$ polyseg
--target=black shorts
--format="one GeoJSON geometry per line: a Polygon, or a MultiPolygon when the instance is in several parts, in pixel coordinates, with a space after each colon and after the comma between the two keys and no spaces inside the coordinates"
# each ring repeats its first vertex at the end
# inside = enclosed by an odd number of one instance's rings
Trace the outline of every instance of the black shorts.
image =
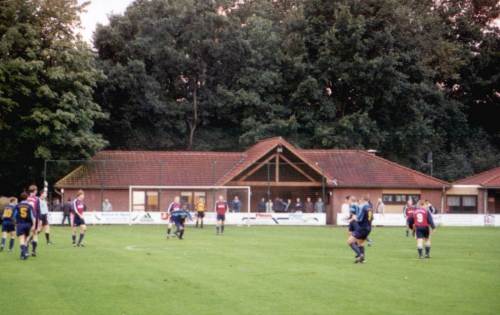
{"type": "Polygon", "coordinates": [[[416,230],[416,238],[419,239],[425,239],[429,238],[430,232],[430,231],[429,227],[417,227],[416,230]]]}
{"type": "Polygon", "coordinates": [[[371,231],[371,230],[363,228],[357,228],[352,234],[353,237],[359,240],[366,240],[368,237],[371,231]]]}
{"type": "Polygon", "coordinates": [[[43,214],[43,216],[42,214],[40,220],[42,224],[42,226],[47,226],[48,224],[48,216],[47,214],[43,214]]]}
{"type": "Polygon", "coordinates": [[[77,215],[74,215],[73,224],[74,227],[79,227],[77,226],[85,225],[85,223],[84,219],[77,215]]]}
{"type": "Polygon", "coordinates": [[[219,221],[225,221],[225,214],[217,214],[217,216],[216,220],[219,221]]]}
{"type": "Polygon", "coordinates": [[[18,223],[16,227],[16,232],[17,236],[25,235],[26,237],[29,236],[32,226],[32,224],[30,223],[18,223]]]}
{"type": "Polygon", "coordinates": [[[197,211],[197,217],[200,218],[204,218],[205,214],[205,212],[203,211],[197,211]]]}
{"type": "Polygon", "coordinates": [[[414,222],[413,218],[407,218],[406,221],[407,226],[411,229],[413,229],[414,223],[414,222]]]}
{"type": "Polygon", "coordinates": [[[5,221],[6,222],[2,222],[2,232],[5,232],[9,233],[15,231],[15,227],[14,223],[5,221]]]}

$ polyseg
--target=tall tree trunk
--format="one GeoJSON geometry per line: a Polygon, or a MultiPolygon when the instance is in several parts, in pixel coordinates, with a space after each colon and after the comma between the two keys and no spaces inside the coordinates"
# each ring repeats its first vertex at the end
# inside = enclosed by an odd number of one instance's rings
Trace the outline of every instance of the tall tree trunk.
{"type": "Polygon", "coordinates": [[[193,103],[193,115],[192,119],[188,125],[189,125],[189,136],[187,149],[190,150],[192,149],[194,140],[194,136],[198,123],[198,108],[197,91],[198,87],[197,86],[197,79],[196,81],[193,90],[193,100],[192,105],[193,103]]]}

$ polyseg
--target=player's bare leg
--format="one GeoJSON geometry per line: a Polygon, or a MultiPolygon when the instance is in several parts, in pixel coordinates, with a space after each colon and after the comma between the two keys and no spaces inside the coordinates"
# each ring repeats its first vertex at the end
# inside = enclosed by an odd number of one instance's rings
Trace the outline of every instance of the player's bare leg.
{"type": "Polygon", "coordinates": [[[77,230],[76,226],[74,226],[73,222],[71,223],[72,227],[72,245],[75,246],[76,246],[76,232],[77,230]]]}
{"type": "Polygon", "coordinates": [[[417,241],[417,249],[419,257],[419,258],[423,258],[423,243],[424,239],[420,238],[418,238],[417,241]]]}
{"type": "Polygon", "coordinates": [[[20,257],[23,261],[24,260],[28,259],[29,255],[27,245],[27,240],[30,239],[25,236],[26,235],[21,235],[20,237],[19,235],[20,251],[20,257]]]}
{"type": "Polygon", "coordinates": [[[425,258],[430,258],[431,242],[430,236],[429,238],[425,239],[425,258]]]}
{"type": "Polygon", "coordinates": [[[41,229],[44,231],[44,232],[47,244],[50,245],[53,243],[50,240],[50,225],[48,224],[46,225],[41,229]]]}
{"type": "Polygon", "coordinates": [[[172,223],[170,222],[168,222],[167,225],[167,238],[168,240],[171,236],[172,223]]]}

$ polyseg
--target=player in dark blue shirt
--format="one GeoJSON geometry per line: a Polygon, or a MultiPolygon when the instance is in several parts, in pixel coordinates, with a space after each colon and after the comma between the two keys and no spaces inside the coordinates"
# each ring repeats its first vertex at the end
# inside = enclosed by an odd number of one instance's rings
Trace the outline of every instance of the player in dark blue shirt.
{"type": "Polygon", "coordinates": [[[176,210],[172,212],[171,211],[171,216],[172,220],[176,227],[176,230],[174,234],[180,239],[183,239],[183,237],[185,229],[185,221],[187,217],[191,220],[193,219],[192,218],[189,212],[184,208],[180,210],[176,210]]]}
{"type": "Polygon", "coordinates": [[[17,198],[11,198],[9,205],[5,206],[0,216],[2,223],[2,238],[0,247],[0,251],[4,250],[6,244],[6,240],[8,235],[10,236],[9,245],[9,253],[13,249],[15,238],[15,227],[14,214],[17,202],[17,198]]]}
{"type": "Polygon", "coordinates": [[[369,198],[365,197],[363,199],[363,203],[360,208],[359,214],[355,215],[351,220],[355,220],[357,222],[357,226],[348,240],[348,244],[356,254],[356,258],[355,263],[363,263],[365,260],[365,250],[364,245],[371,231],[371,227],[373,218],[373,209],[370,202],[369,203],[369,198]]]}
{"type": "MultiPolygon", "coordinates": [[[[33,213],[33,208],[27,200],[28,196],[24,191],[20,197],[21,202],[17,205],[15,209],[14,216],[16,223],[16,233],[19,238],[20,245],[21,251],[21,259],[25,260],[29,257],[28,248],[28,239],[35,223],[35,217],[33,213]]],[[[37,231],[32,231],[35,233],[37,231]]]]}

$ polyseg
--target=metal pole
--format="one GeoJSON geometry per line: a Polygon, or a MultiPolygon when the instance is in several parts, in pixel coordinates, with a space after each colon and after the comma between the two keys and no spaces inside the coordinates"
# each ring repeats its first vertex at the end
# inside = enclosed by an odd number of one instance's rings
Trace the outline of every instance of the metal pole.
{"type": "Polygon", "coordinates": [[[268,200],[272,199],[271,198],[270,185],[270,166],[269,162],[265,165],[267,165],[267,184],[268,182],[267,192],[268,200]]]}

